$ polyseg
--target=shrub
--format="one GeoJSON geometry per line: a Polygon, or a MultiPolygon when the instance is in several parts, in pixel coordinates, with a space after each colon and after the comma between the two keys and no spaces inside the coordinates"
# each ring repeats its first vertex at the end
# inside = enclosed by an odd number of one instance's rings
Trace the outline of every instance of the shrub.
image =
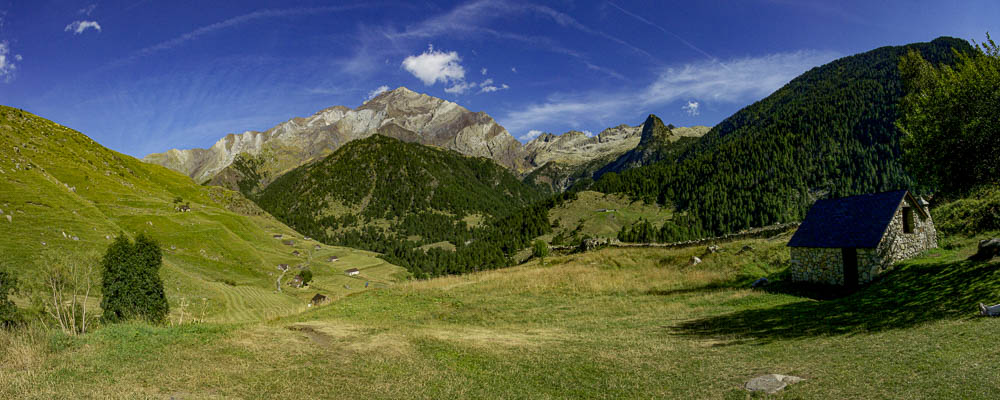
{"type": "Polygon", "coordinates": [[[987,186],[974,191],[972,195],[951,202],[934,209],[933,214],[935,224],[938,230],[947,234],[956,234],[973,235],[983,232],[1000,230],[1000,186],[987,186]]]}
{"type": "Polygon", "coordinates": [[[162,264],[162,254],[159,244],[145,235],[139,235],[133,243],[121,233],[108,248],[102,260],[102,288],[103,298],[101,304],[104,320],[110,322],[118,322],[136,318],[140,318],[153,322],[163,322],[169,311],[169,306],[166,299],[162,281],[159,275],[159,269],[162,264]]]}
{"type": "Polygon", "coordinates": [[[302,271],[297,275],[301,278],[302,284],[302,286],[306,286],[311,282],[313,278],[313,274],[312,273],[309,269],[306,269],[302,271]]]}
{"type": "Polygon", "coordinates": [[[17,280],[12,274],[6,271],[0,271],[0,328],[10,328],[20,324],[22,321],[17,309],[13,302],[8,297],[17,293],[17,280]]]}

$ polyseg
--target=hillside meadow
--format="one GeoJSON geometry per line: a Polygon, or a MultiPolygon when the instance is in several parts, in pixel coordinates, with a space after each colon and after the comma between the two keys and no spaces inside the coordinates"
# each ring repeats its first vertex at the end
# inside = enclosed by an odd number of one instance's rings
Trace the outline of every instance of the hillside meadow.
{"type": "MultiPolygon", "coordinates": [[[[90,275],[95,282],[99,278],[96,263],[115,236],[147,234],[160,243],[165,261],[160,272],[172,311],[170,320],[194,319],[219,322],[252,322],[305,311],[310,298],[319,291],[335,299],[364,288],[365,281],[382,285],[407,279],[407,272],[364,251],[325,245],[306,238],[266,213],[238,193],[221,188],[198,185],[185,175],[104,148],[83,134],[18,109],[0,106],[0,268],[10,271],[21,281],[22,291],[15,301],[24,308],[51,294],[43,285],[46,271],[52,267],[95,266],[90,275]],[[283,279],[286,284],[301,266],[312,269],[316,281],[308,288],[275,290],[279,264],[288,264],[293,269],[283,279]],[[342,271],[355,267],[363,271],[360,277],[346,277],[342,271]],[[191,211],[178,210],[185,204],[191,211]]],[[[100,284],[95,285],[89,308],[97,310],[100,284]]]]}
{"type": "Polygon", "coordinates": [[[106,326],[80,338],[42,331],[0,337],[0,394],[4,398],[470,398],[749,398],[741,385],[754,376],[777,373],[807,378],[773,397],[784,398],[994,398],[1000,387],[990,366],[1000,361],[990,339],[1000,320],[976,317],[976,303],[1000,300],[1000,264],[961,261],[975,250],[976,239],[945,239],[941,247],[900,265],[880,280],[852,295],[826,300],[802,288],[775,285],[765,290],[749,289],[749,283],[761,276],[781,278],[788,256],[785,236],[728,243],[717,253],[706,255],[706,248],[662,249],[604,249],[593,252],[553,256],[508,269],[404,283],[356,293],[303,313],[255,322],[233,323],[206,322],[151,326],[137,323],[106,326]],[[690,266],[690,256],[700,256],[705,262],[690,266]]]}

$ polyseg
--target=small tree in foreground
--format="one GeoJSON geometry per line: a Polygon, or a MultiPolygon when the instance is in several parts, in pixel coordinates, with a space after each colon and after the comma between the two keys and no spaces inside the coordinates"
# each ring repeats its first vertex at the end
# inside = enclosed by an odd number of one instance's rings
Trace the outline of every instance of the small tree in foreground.
{"type": "Polygon", "coordinates": [[[144,234],[140,234],[133,243],[121,233],[108,248],[102,260],[102,280],[103,298],[101,304],[104,321],[117,322],[138,318],[154,322],[163,322],[170,310],[166,299],[162,281],[159,275],[159,270],[162,264],[162,254],[159,244],[144,234]]]}
{"type": "Polygon", "coordinates": [[[549,255],[549,248],[547,244],[543,241],[539,239],[534,242],[533,247],[533,256],[539,258],[543,266],[545,257],[549,255]]]}
{"type": "Polygon", "coordinates": [[[40,256],[40,267],[42,282],[40,290],[36,291],[34,298],[35,302],[45,314],[51,317],[66,334],[74,335],[87,333],[89,320],[86,306],[89,300],[94,282],[94,266],[97,261],[97,254],[91,253],[80,256],[49,250],[40,256]]]}

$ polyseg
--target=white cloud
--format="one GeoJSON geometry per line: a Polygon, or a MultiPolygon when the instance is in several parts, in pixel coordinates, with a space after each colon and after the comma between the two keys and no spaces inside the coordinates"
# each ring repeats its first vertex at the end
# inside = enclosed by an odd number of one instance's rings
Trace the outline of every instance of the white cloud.
{"type": "Polygon", "coordinates": [[[100,25],[97,21],[79,21],[79,20],[71,23],[65,27],[64,31],[71,31],[75,34],[79,35],[88,29],[94,29],[100,32],[102,29],[100,25]]]}
{"type": "Polygon", "coordinates": [[[480,72],[481,72],[481,74],[485,76],[487,73],[487,68],[483,67],[485,68],[482,68],[480,72]]]}
{"type": "Polygon", "coordinates": [[[595,136],[593,132],[588,130],[583,130],[582,133],[584,133],[587,137],[591,137],[595,136]]]}
{"type": "Polygon", "coordinates": [[[725,102],[734,102],[765,97],[795,77],[813,67],[824,64],[838,57],[835,52],[804,50],[790,53],[779,53],[755,57],[748,57],[721,62],[707,61],[689,64],[664,70],[653,83],[646,88],[642,96],[644,105],[660,104],[686,97],[725,102]]]}
{"type": "Polygon", "coordinates": [[[9,83],[14,78],[17,67],[15,61],[20,62],[22,59],[21,55],[11,55],[8,41],[0,41],[0,81],[9,83]]]}
{"type": "Polygon", "coordinates": [[[700,104],[696,101],[688,101],[682,108],[687,114],[691,116],[695,116],[699,115],[699,108],[700,104]]]}
{"type": "Polygon", "coordinates": [[[649,113],[655,107],[666,105],[686,99],[698,98],[698,107],[705,103],[747,104],[768,95],[810,68],[824,64],[838,57],[838,53],[805,50],[801,51],[735,59],[724,62],[710,61],[698,62],[664,69],[652,82],[641,88],[624,88],[619,90],[556,94],[548,97],[544,102],[527,105],[509,112],[497,120],[510,131],[520,131],[531,127],[546,126],[572,121],[573,125],[588,124],[609,126],[621,123],[620,116],[649,113]]]}
{"type": "Polygon", "coordinates": [[[483,87],[487,86],[492,85],[494,81],[490,78],[488,78],[479,84],[479,86],[483,87]]]}
{"type": "Polygon", "coordinates": [[[78,11],[79,14],[83,14],[89,16],[93,13],[97,6],[97,4],[91,4],[86,7],[78,11]]]}
{"type": "Polygon", "coordinates": [[[459,63],[461,60],[456,51],[446,52],[434,50],[433,46],[429,46],[427,51],[419,55],[406,57],[402,62],[402,66],[426,85],[430,86],[439,81],[443,83],[459,82],[464,80],[465,70],[459,63]]]}
{"type": "Polygon", "coordinates": [[[514,73],[517,73],[517,71],[516,67],[511,67],[511,71],[514,73]]]}
{"type": "Polygon", "coordinates": [[[487,93],[496,92],[496,91],[509,89],[509,86],[506,84],[501,84],[500,86],[492,85],[492,80],[488,79],[489,84],[485,81],[480,84],[480,89],[479,93],[487,93]]]}
{"type": "Polygon", "coordinates": [[[370,100],[382,93],[383,93],[389,90],[389,87],[386,85],[382,85],[373,90],[369,92],[367,97],[366,100],[370,100]]]}
{"type": "Polygon", "coordinates": [[[525,134],[519,137],[520,140],[525,141],[529,141],[537,137],[544,132],[537,130],[530,130],[525,134]]]}
{"type": "Polygon", "coordinates": [[[456,81],[452,86],[445,89],[445,92],[453,94],[463,94],[470,89],[478,86],[474,83],[467,83],[464,81],[456,81]]]}

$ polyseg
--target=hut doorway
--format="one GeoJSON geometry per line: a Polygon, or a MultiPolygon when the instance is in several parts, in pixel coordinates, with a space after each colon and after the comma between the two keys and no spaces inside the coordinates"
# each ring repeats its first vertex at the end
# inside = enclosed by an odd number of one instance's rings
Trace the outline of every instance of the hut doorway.
{"type": "Polygon", "coordinates": [[[858,261],[856,248],[842,248],[843,267],[844,275],[844,284],[846,289],[857,289],[859,280],[858,277],[858,261]]]}

